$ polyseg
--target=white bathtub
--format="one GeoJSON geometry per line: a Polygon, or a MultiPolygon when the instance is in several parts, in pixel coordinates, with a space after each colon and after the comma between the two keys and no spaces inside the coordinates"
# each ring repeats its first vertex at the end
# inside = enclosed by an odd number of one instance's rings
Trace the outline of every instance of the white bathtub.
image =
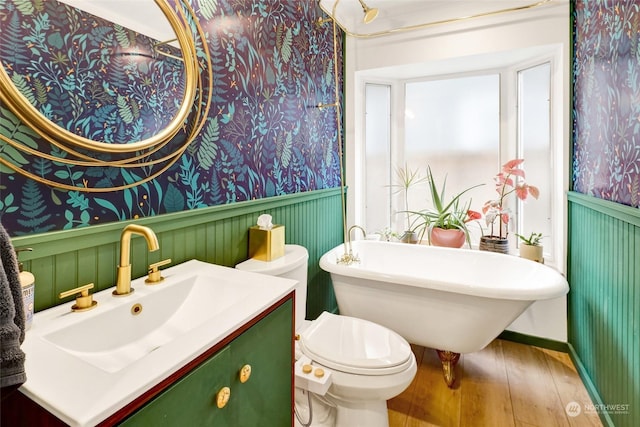
{"type": "Polygon", "coordinates": [[[361,262],[349,265],[337,264],[336,260],[344,254],[344,245],[340,245],[323,255],[320,260],[320,267],[331,274],[340,314],[366,319],[387,327],[397,332],[411,343],[435,349],[458,353],[469,353],[483,349],[535,301],[559,297],[566,294],[569,288],[565,278],[552,268],[514,256],[481,251],[363,240],[352,242],[353,253],[359,256],[361,262]]]}

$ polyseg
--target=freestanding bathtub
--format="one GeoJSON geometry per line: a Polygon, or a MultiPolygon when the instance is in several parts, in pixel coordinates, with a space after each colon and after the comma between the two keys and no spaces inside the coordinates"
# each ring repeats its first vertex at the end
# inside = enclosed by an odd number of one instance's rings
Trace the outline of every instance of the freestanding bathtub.
{"type": "Polygon", "coordinates": [[[453,368],[461,353],[475,352],[484,348],[535,301],[559,297],[566,294],[569,289],[566,279],[553,268],[518,257],[483,251],[365,240],[351,242],[352,251],[360,260],[349,265],[337,262],[345,254],[345,245],[341,245],[324,254],[320,260],[320,267],[331,275],[340,314],[366,319],[392,329],[412,343],[438,350],[447,383],[451,387],[454,381],[453,368]]]}

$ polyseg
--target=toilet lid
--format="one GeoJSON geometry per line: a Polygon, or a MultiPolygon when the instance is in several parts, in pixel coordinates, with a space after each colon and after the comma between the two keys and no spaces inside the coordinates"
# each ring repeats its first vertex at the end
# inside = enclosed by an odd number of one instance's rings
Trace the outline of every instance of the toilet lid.
{"type": "Polygon", "coordinates": [[[404,371],[411,362],[412,353],[409,343],[395,332],[378,324],[361,319],[324,312],[301,334],[300,345],[302,352],[315,361],[329,368],[349,373],[368,375],[386,375],[404,371]]]}
{"type": "Polygon", "coordinates": [[[236,269],[252,272],[277,276],[290,271],[294,268],[307,262],[308,258],[308,252],[306,248],[302,246],[290,244],[286,244],[284,255],[272,261],[265,261],[253,259],[249,259],[236,265],[236,269]]]}

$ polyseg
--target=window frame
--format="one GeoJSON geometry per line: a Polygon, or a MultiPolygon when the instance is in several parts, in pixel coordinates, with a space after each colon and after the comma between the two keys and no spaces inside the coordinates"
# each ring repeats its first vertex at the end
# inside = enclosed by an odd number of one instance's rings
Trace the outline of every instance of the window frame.
{"type": "MultiPolygon", "coordinates": [[[[565,185],[567,170],[562,162],[569,152],[563,143],[563,128],[560,122],[563,112],[562,68],[557,65],[560,56],[558,52],[550,52],[512,65],[462,72],[457,72],[429,75],[411,78],[389,79],[364,76],[359,79],[363,99],[366,84],[390,85],[391,107],[391,166],[405,163],[404,155],[405,83],[492,74],[499,74],[500,100],[500,145],[499,154],[500,164],[496,165],[496,173],[503,162],[516,157],[519,153],[518,144],[517,104],[518,100],[518,72],[545,63],[550,63],[549,101],[550,154],[552,169],[551,187],[553,193],[551,198],[552,226],[552,236],[545,240],[544,245],[552,245],[552,257],[545,259],[546,263],[564,271],[566,267],[563,261],[566,257],[566,247],[564,237],[566,233],[566,220],[565,185]]],[[[366,165],[363,146],[365,142],[363,137],[356,141],[355,161],[357,172],[355,178],[356,193],[366,182],[363,178],[366,165]]],[[[354,218],[356,223],[363,223],[365,212],[356,195],[354,218]]],[[[364,134],[365,119],[363,107],[360,117],[356,118],[356,127],[364,134]]],[[[510,234],[518,231],[517,224],[510,234]]],[[[518,248],[515,243],[511,249],[518,248]]],[[[488,183],[493,177],[487,177],[488,183]]],[[[478,242],[472,242],[476,248],[478,242]]],[[[519,208],[515,207],[516,216],[519,208]]]]}

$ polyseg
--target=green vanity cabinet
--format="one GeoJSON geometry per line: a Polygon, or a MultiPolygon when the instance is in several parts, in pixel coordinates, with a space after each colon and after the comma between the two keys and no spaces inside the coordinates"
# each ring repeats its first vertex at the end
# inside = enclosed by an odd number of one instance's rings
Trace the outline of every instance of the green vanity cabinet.
{"type": "Polygon", "coordinates": [[[218,351],[173,384],[123,422],[123,426],[219,426],[244,427],[258,426],[283,427],[292,425],[293,368],[292,340],[293,300],[289,298],[218,351]],[[230,390],[229,399],[224,407],[218,408],[218,394],[225,386],[230,390]],[[245,382],[241,382],[241,372],[246,365],[250,365],[250,376],[245,382]]]}

